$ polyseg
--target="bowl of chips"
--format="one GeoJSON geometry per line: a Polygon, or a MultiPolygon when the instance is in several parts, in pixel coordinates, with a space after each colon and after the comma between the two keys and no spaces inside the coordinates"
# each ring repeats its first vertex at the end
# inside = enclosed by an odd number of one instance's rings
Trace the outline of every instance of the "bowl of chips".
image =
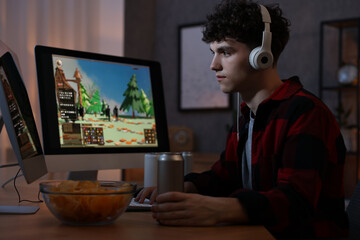
{"type": "Polygon", "coordinates": [[[113,223],[127,208],[131,200],[136,189],[136,185],[124,182],[110,181],[82,181],[65,180],[61,181],[48,181],[40,183],[40,191],[46,204],[46,205],[52,214],[63,223],[73,225],[101,225],[113,223]]]}

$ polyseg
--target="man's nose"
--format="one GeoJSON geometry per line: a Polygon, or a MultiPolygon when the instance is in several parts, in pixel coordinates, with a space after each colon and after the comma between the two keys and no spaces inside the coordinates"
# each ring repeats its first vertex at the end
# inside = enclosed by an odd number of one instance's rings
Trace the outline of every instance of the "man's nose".
{"type": "Polygon", "coordinates": [[[210,69],[216,71],[217,71],[221,70],[221,65],[217,56],[218,55],[214,55],[212,61],[210,65],[210,69]]]}

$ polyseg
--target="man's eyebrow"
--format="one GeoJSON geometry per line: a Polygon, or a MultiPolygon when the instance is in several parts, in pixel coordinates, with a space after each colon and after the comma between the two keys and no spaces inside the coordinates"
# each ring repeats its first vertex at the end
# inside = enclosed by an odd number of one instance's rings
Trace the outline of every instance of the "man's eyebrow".
{"type": "Polygon", "coordinates": [[[234,49],[233,47],[229,46],[221,46],[219,47],[214,50],[213,51],[210,47],[210,51],[214,53],[215,52],[223,52],[227,51],[225,52],[233,51],[234,49]]]}

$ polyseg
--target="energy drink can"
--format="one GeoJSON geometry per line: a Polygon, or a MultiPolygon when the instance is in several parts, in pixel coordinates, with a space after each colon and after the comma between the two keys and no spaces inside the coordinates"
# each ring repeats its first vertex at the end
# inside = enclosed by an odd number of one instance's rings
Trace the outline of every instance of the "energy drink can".
{"type": "Polygon", "coordinates": [[[158,171],[157,188],[158,194],[160,194],[171,191],[184,192],[184,161],[182,153],[162,153],[158,159],[158,171]]]}

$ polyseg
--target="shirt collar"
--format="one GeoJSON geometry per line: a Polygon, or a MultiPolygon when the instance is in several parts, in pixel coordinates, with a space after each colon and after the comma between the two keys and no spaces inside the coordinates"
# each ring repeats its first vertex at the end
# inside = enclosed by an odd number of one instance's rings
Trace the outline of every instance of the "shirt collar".
{"type": "Polygon", "coordinates": [[[264,102],[271,100],[283,100],[288,98],[292,96],[301,89],[303,88],[303,87],[298,77],[296,76],[295,76],[283,81],[283,84],[273,92],[273,94],[267,99],[264,102]]]}
{"type": "MultiPolygon", "coordinates": [[[[274,91],[268,98],[263,101],[260,105],[272,100],[276,100],[275,101],[288,99],[301,89],[303,88],[302,84],[297,76],[294,76],[288,79],[284,80],[283,79],[283,84],[274,91]]],[[[241,111],[244,116],[248,116],[250,112],[250,110],[244,101],[241,104],[241,111]]]]}

